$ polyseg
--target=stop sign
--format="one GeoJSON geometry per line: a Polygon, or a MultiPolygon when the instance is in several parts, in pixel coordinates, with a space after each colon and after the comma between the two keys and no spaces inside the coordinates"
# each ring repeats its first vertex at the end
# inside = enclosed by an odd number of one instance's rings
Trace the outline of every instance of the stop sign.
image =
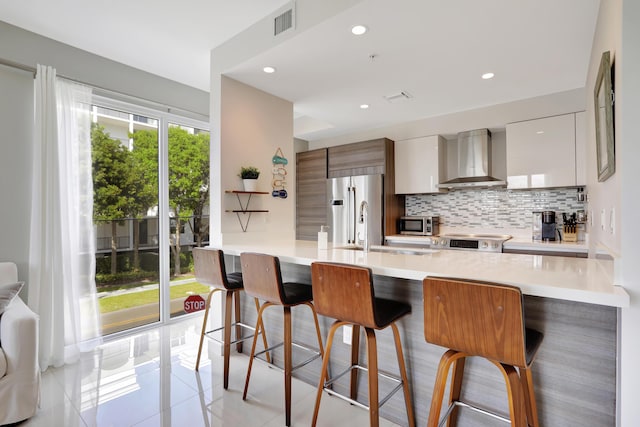
{"type": "Polygon", "coordinates": [[[189,295],[184,302],[184,310],[186,313],[190,313],[202,310],[205,308],[205,300],[199,295],[189,295]]]}

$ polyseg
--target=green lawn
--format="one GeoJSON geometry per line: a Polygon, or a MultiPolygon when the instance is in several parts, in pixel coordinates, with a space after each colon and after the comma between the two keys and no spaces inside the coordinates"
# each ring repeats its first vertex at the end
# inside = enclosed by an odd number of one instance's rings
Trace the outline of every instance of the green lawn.
{"type": "MultiPolygon", "coordinates": [[[[100,308],[101,313],[105,313],[142,305],[159,302],[159,289],[152,289],[143,291],[105,297],[99,300],[100,308]]],[[[170,288],[170,299],[175,299],[193,294],[199,294],[208,293],[210,288],[197,282],[190,283],[172,286],[170,288]]]]}
{"type": "MultiPolygon", "coordinates": [[[[131,289],[157,282],[158,278],[154,278],[141,281],[129,281],[126,283],[113,284],[105,283],[97,283],[97,288],[98,292],[107,291],[113,291],[131,289]]],[[[188,273],[177,276],[172,277],[170,280],[171,282],[181,280],[190,279],[196,276],[192,273],[188,273]]]]}

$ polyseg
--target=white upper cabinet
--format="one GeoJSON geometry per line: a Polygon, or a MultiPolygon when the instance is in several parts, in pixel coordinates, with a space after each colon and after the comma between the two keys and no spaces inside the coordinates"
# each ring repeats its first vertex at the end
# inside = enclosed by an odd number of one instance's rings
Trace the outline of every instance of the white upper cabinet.
{"type": "Polygon", "coordinates": [[[395,194],[415,194],[436,193],[444,190],[436,188],[438,184],[445,180],[444,158],[446,154],[445,139],[437,134],[433,136],[422,137],[399,141],[395,141],[395,194]]]}
{"type": "MultiPolygon", "coordinates": [[[[507,170],[507,181],[509,189],[559,187],[574,186],[578,185],[576,177],[576,114],[569,114],[509,124],[506,126],[507,170]]],[[[581,163],[580,168],[585,168],[581,163]]]]}

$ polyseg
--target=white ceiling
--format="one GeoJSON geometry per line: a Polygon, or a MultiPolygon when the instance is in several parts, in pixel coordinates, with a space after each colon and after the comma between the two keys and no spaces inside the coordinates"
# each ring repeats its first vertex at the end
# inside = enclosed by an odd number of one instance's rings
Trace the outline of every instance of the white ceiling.
{"type": "MultiPolygon", "coordinates": [[[[362,0],[347,10],[226,71],[228,76],[293,102],[296,113],[296,136],[312,140],[430,117],[434,117],[584,87],[600,0],[446,0],[362,0]],[[400,103],[389,103],[383,97],[407,90],[414,98],[400,103]],[[353,24],[365,24],[370,30],[359,38],[350,34],[350,29],[353,24]],[[267,75],[261,71],[266,64],[277,67],[276,74],[267,75]],[[497,76],[491,80],[482,80],[480,75],[490,71],[497,76]],[[371,106],[366,111],[358,108],[363,102],[371,106]]],[[[288,2],[281,0],[184,0],[180,2],[161,0],[64,1],[22,0],[18,2],[0,2],[0,19],[15,25],[97,54],[208,91],[210,50],[288,2]]]]}
{"type": "Polygon", "coordinates": [[[287,0],[92,0],[20,0],[16,1],[0,1],[0,20],[61,42],[140,69],[204,90],[209,91],[209,69],[211,49],[221,44],[286,3],[287,0]]]}

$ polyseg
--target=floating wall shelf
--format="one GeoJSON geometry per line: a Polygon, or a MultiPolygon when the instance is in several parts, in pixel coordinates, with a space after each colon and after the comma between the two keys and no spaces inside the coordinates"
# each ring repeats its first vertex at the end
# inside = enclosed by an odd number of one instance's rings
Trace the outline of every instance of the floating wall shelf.
{"type": "Polygon", "coordinates": [[[266,213],[270,211],[266,210],[252,210],[248,208],[252,195],[264,195],[269,194],[268,192],[250,191],[230,190],[226,190],[225,193],[228,194],[235,194],[237,198],[240,208],[239,210],[227,210],[224,212],[234,212],[237,216],[243,232],[247,231],[248,226],[252,213],[266,213]],[[247,195],[246,201],[247,202],[243,203],[241,196],[247,195]],[[246,221],[243,222],[243,218],[246,214],[246,221]]]}

